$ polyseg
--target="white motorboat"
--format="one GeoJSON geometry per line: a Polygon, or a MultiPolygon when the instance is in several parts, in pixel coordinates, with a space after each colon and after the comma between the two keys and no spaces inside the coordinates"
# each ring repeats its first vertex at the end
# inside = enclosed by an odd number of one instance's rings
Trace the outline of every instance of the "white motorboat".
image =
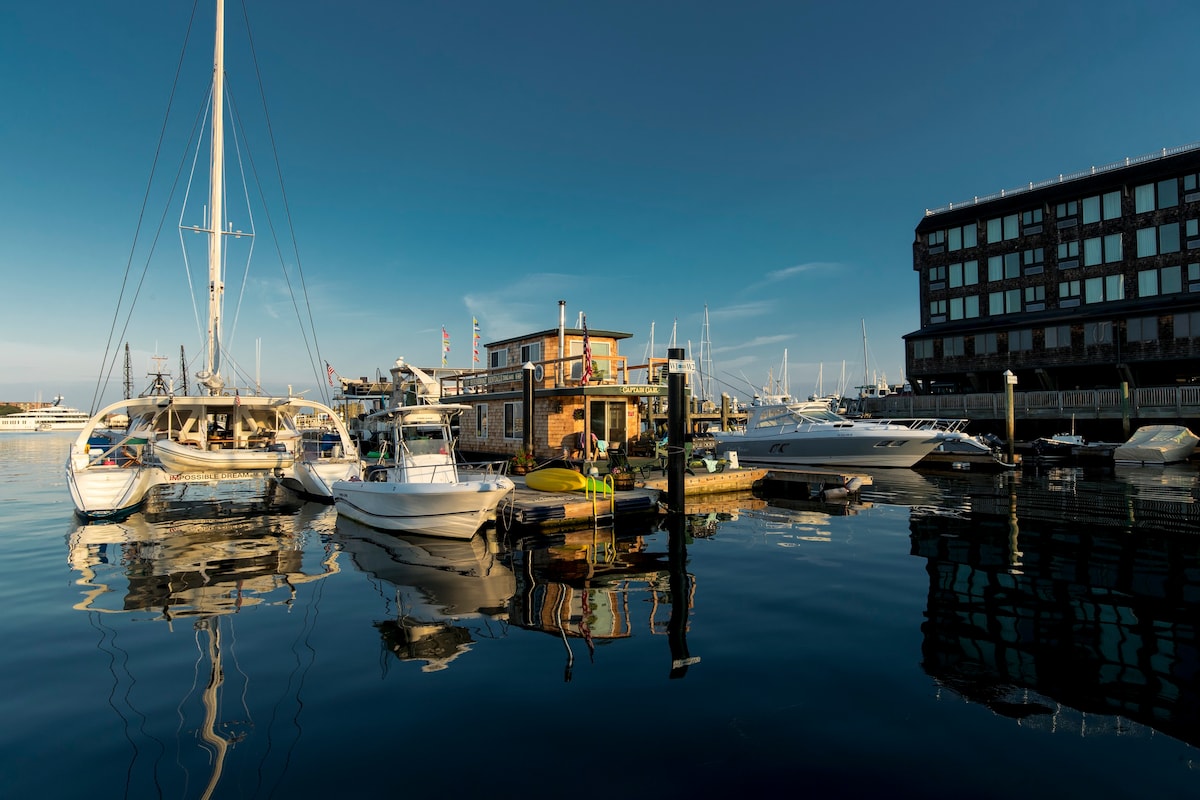
{"type": "Polygon", "coordinates": [[[52,406],[44,406],[6,415],[0,416],[0,433],[12,432],[16,433],[82,430],[88,422],[89,414],[81,410],[60,405],[63,396],[57,396],[52,406]]]}
{"type": "Polygon", "coordinates": [[[1174,425],[1151,425],[1139,428],[1128,441],[1114,449],[1113,456],[1114,462],[1122,464],[1167,464],[1185,461],[1190,458],[1200,442],[1200,438],[1186,427],[1174,425]]]}
{"type": "Polygon", "coordinates": [[[497,507],[514,488],[514,482],[506,476],[485,471],[466,479],[460,476],[450,422],[470,407],[457,404],[425,404],[396,407],[371,415],[388,424],[391,463],[368,468],[364,479],[339,480],[332,485],[334,503],[340,515],[376,528],[399,530],[458,539],[469,539],[495,517],[497,507]]]}
{"type": "Polygon", "coordinates": [[[74,442],[66,463],[67,482],[78,513],[88,519],[121,517],[137,509],[156,486],[195,483],[223,485],[242,493],[247,482],[260,484],[264,494],[278,484],[306,497],[331,501],[333,481],[361,474],[357,450],[343,422],[329,406],[291,394],[276,396],[261,395],[257,389],[229,386],[222,374],[223,360],[229,360],[223,333],[225,274],[229,241],[254,234],[238,230],[225,217],[222,205],[227,196],[224,184],[224,1],[216,0],[216,30],[211,92],[210,190],[203,225],[180,225],[183,230],[207,235],[208,307],[205,354],[195,393],[176,394],[160,370],[151,389],[142,396],[112,403],[91,416],[74,442]],[[324,430],[302,429],[297,420],[321,419],[324,430]],[[123,416],[129,421],[119,432],[106,429],[107,421],[123,416]]]}
{"type": "Polygon", "coordinates": [[[861,467],[912,467],[946,438],[946,432],[935,428],[890,423],[889,421],[851,420],[832,412],[825,404],[816,402],[805,404],[772,404],[750,405],[745,431],[713,432],[717,455],[736,452],[740,461],[758,464],[850,466],[861,467]]]}

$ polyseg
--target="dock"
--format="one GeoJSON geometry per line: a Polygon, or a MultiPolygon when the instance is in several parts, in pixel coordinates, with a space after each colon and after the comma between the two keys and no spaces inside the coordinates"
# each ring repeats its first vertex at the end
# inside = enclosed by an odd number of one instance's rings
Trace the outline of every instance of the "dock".
{"type": "MultiPolygon", "coordinates": [[[[496,520],[498,528],[505,531],[516,529],[561,530],[612,526],[616,520],[645,515],[658,515],[668,486],[666,477],[644,478],[632,489],[618,490],[609,495],[578,492],[551,492],[529,489],[521,476],[511,476],[516,485],[512,497],[497,510],[496,520]]],[[[852,494],[873,480],[866,474],[808,470],[743,467],[710,473],[702,471],[685,475],[685,499],[697,498],[697,503],[687,502],[685,509],[687,513],[706,508],[723,496],[746,498],[755,489],[787,497],[819,498],[852,494]]]]}

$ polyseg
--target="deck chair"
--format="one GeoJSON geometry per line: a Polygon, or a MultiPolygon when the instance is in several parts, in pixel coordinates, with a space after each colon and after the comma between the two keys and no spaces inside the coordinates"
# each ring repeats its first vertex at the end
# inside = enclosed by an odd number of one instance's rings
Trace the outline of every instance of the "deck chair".
{"type": "Polygon", "coordinates": [[[644,479],[647,473],[652,467],[648,464],[636,469],[630,462],[627,454],[621,446],[618,445],[608,448],[608,460],[610,472],[617,469],[632,474],[636,471],[644,479]]]}

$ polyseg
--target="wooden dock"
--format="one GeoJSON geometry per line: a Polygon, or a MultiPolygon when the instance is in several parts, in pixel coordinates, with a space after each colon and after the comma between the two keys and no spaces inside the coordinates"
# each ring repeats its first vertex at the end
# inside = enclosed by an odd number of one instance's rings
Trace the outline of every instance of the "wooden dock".
{"type": "MultiPolygon", "coordinates": [[[[529,489],[521,476],[510,476],[516,484],[512,497],[497,510],[497,527],[502,530],[523,529],[554,530],[609,527],[619,518],[658,514],[667,489],[667,477],[646,478],[633,489],[616,491],[611,495],[594,495],[581,492],[551,492],[529,489]]],[[[755,488],[786,497],[824,498],[827,491],[843,489],[849,485],[871,485],[871,476],[863,474],[821,471],[743,467],[710,473],[685,474],[685,498],[702,498],[696,503],[687,502],[685,512],[712,504],[713,499],[724,495],[746,497],[755,488]]]]}

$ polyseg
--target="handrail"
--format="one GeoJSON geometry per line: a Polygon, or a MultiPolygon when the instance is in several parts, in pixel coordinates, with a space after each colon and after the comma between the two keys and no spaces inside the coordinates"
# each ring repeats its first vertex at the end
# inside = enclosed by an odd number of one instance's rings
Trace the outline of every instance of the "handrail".
{"type": "Polygon", "coordinates": [[[1163,148],[1157,152],[1135,157],[1128,157],[1121,161],[1098,167],[1094,166],[1087,170],[1067,175],[1061,174],[1056,178],[1030,183],[1028,185],[1000,191],[983,197],[977,196],[970,200],[933,209],[926,209],[925,213],[926,217],[961,209],[966,206],[977,205],[1013,195],[1034,191],[1048,186],[1070,182],[1135,165],[1173,156],[1200,148],[1200,142],[1169,148],[1163,148]]]}

